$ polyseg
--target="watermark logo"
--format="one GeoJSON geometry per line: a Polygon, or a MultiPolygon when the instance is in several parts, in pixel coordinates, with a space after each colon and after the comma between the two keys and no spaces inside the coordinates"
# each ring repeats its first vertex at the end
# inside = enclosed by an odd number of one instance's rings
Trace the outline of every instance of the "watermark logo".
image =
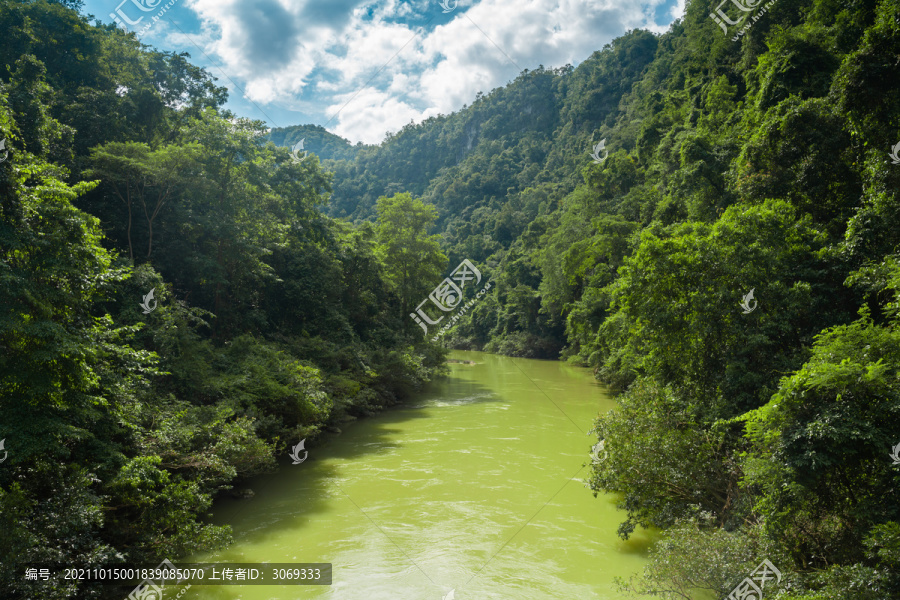
{"type": "Polygon", "coordinates": [[[153,287],[147,295],[143,296],[143,302],[139,304],[143,309],[143,314],[148,314],[157,308],[158,302],[154,299],[155,289],[153,287]],[[152,301],[153,303],[152,307],[148,305],[152,301]]]}
{"type": "Polygon", "coordinates": [[[767,582],[773,579],[777,578],[776,584],[780,582],[782,577],[781,573],[770,561],[766,559],[746,578],[739,583],[731,592],[725,600],[761,600],[763,590],[767,582]]]}
{"type": "Polygon", "coordinates": [[[291,464],[300,464],[305,461],[308,455],[308,451],[305,451],[305,438],[299,443],[292,447],[292,452],[290,455],[294,462],[291,464]],[[304,450],[304,454],[302,458],[299,457],[299,452],[304,450]]]}
{"type": "Polygon", "coordinates": [[[451,7],[448,0],[441,0],[440,5],[443,10],[443,13],[447,13],[451,12],[457,8],[458,4],[458,0],[454,0],[451,7]]]}
{"type": "Polygon", "coordinates": [[[139,24],[143,20],[144,15],[139,16],[136,20],[131,20],[122,9],[122,6],[128,2],[130,2],[139,10],[146,13],[155,10],[162,0],[122,0],[115,10],[110,14],[117,26],[128,32],[128,25],[134,26],[139,24]]]}
{"type": "MultiPolygon", "coordinates": [[[[139,24],[143,21],[145,15],[141,15],[135,20],[130,19],[123,10],[122,6],[129,2],[141,12],[147,13],[157,9],[163,0],[122,0],[114,11],[109,14],[116,25],[125,31],[129,31],[129,26],[135,26],[139,24]]],[[[156,22],[174,5],[177,0],[169,0],[169,2],[160,8],[158,12],[150,20],[137,34],[142,35],[147,32],[152,25],[156,22]]]]}
{"type": "Polygon", "coordinates": [[[748,314],[753,311],[757,307],[758,303],[754,298],[754,292],[755,288],[752,288],[748,294],[744,296],[740,304],[741,308],[743,308],[744,312],[743,314],[748,314]],[[749,304],[751,300],[753,303],[752,308],[749,304]]]}
{"type": "Polygon", "coordinates": [[[455,588],[454,588],[447,594],[441,599],[443,600],[454,600],[455,596],[455,588]]]}
{"type": "Polygon", "coordinates": [[[605,440],[600,440],[592,447],[591,456],[592,460],[594,464],[600,463],[602,459],[600,455],[601,452],[604,452],[605,457],[605,440]]]}
{"type": "Polygon", "coordinates": [[[0,151],[2,151],[2,158],[0,158],[0,163],[4,162],[7,159],[8,155],[8,151],[6,147],[6,143],[7,139],[5,138],[1,140],[0,141],[0,151]]]}
{"type": "MultiPolygon", "coordinates": [[[[476,285],[481,281],[482,277],[481,273],[468,259],[464,259],[450,275],[430,293],[428,297],[416,307],[416,312],[409,314],[422,328],[426,335],[428,334],[428,325],[437,325],[448,315],[442,315],[436,319],[432,319],[421,306],[430,300],[435,306],[443,312],[450,312],[459,308],[463,297],[463,290],[468,282],[473,280],[476,285]]],[[[434,341],[454,324],[468,309],[478,299],[491,287],[489,281],[484,288],[476,294],[476,299],[470,300],[463,308],[461,312],[453,317],[433,339],[434,341]]]]}
{"type": "Polygon", "coordinates": [[[305,156],[306,158],[307,152],[303,152],[303,157],[298,156],[299,151],[303,150],[305,137],[292,147],[291,158],[296,163],[300,163],[305,156]]]}
{"type": "Polygon", "coordinates": [[[163,596],[162,588],[157,585],[151,580],[145,580],[134,589],[128,597],[127,600],[162,600],[163,596]]]}
{"type": "MultiPolygon", "coordinates": [[[[900,443],[892,448],[892,454],[888,454],[893,460],[893,464],[900,464],[900,443]]],[[[2,442],[0,442],[0,449],[2,449],[2,442]]]]}
{"type": "Polygon", "coordinates": [[[728,26],[740,25],[749,16],[750,11],[759,10],[731,40],[735,41],[741,36],[758,20],[767,12],[769,8],[777,0],[771,0],[760,9],[760,4],[763,0],[722,0],[714,12],[709,15],[722,29],[725,34],[728,35],[728,26]],[[739,11],[736,21],[731,19],[721,8],[729,1],[737,7],[739,11]]]}
{"type": "Polygon", "coordinates": [[[2,440],[0,440],[0,450],[3,450],[3,457],[4,458],[0,459],[0,463],[4,462],[6,460],[8,453],[5,449],[4,445],[5,443],[5,438],[2,440]]]}
{"type": "MultiPolygon", "coordinates": [[[[135,587],[129,595],[126,600],[162,600],[163,596],[162,587],[150,579],[146,579],[141,583],[135,587]]],[[[176,571],[175,565],[166,558],[157,566],[156,571],[163,570],[170,571],[176,571]]]]}
{"type": "Polygon", "coordinates": [[[608,155],[608,151],[605,150],[606,137],[593,147],[593,152],[588,154],[594,159],[593,163],[600,164],[606,159],[608,155]],[[601,151],[605,152],[602,158],[600,158],[599,153],[601,151]]]}
{"type": "MultiPolygon", "coordinates": [[[[888,154],[892,159],[892,164],[900,164],[900,156],[897,155],[900,154],[900,141],[894,146],[892,148],[892,152],[888,154]]],[[[2,146],[0,146],[0,149],[2,149],[2,146]]]]}
{"type": "Polygon", "coordinates": [[[728,31],[725,22],[729,25],[739,25],[747,15],[743,13],[746,13],[752,10],[753,6],[744,5],[740,0],[726,0],[722,0],[714,12],[709,15],[722,29],[727,35],[728,31]],[[739,13],[739,18],[733,22],[722,9],[722,5],[728,3],[726,2],[731,1],[742,13],[739,13]]]}

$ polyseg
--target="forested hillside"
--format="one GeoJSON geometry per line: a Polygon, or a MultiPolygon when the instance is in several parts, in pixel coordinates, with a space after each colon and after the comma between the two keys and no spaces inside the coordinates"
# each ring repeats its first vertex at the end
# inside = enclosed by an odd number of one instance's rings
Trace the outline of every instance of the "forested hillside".
{"type": "Polygon", "coordinates": [[[619,409],[597,420],[598,445],[590,484],[595,491],[619,492],[627,517],[619,532],[626,537],[638,526],[658,526],[666,531],[645,576],[624,586],[677,599],[702,588],[722,597],[765,556],[780,567],[793,588],[782,598],[900,598],[900,515],[893,495],[898,476],[889,454],[900,439],[900,157],[900,94],[900,4],[896,0],[837,3],[821,0],[777,0],[741,36],[724,32],[710,16],[715,3],[689,2],[685,16],[661,37],[633,30],[577,66],[524,72],[511,84],[481,96],[461,111],[405,128],[354,159],[327,162],[335,173],[334,192],[325,212],[358,221],[374,216],[377,197],[407,191],[436,207],[436,227],[452,263],[467,257],[490,273],[497,285],[447,336],[450,345],[528,357],[562,358],[593,368],[598,377],[622,392],[619,409]],[[607,152],[594,161],[588,153],[603,139],[607,152]]]}
{"type": "Polygon", "coordinates": [[[297,145],[297,156],[303,156],[303,152],[309,152],[313,153],[322,160],[329,159],[352,159],[363,146],[360,142],[354,147],[346,140],[329,132],[320,126],[308,125],[271,129],[266,138],[280,146],[285,146],[293,148],[297,145]]]}
{"type": "Polygon", "coordinates": [[[298,161],[267,140],[264,125],[223,111],[226,91],[185,55],[148,49],[118,28],[93,26],[68,5],[42,0],[0,3],[0,50],[7,63],[0,71],[0,401],[0,598],[123,598],[128,592],[61,579],[24,581],[25,564],[88,568],[127,561],[132,564],[221,547],[230,541],[230,529],[203,521],[215,496],[236,491],[249,476],[274,470],[277,458],[304,439],[308,450],[345,422],[393,405],[445,369],[441,348],[416,339],[391,274],[413,260],[424,282],[412,282],[415,293],[427,293],[448,263],[434,241],[431,260],[384,253],[402,224],[352,228],[320,214],[331,189],[331,177],[312,156],[298,161]]]}

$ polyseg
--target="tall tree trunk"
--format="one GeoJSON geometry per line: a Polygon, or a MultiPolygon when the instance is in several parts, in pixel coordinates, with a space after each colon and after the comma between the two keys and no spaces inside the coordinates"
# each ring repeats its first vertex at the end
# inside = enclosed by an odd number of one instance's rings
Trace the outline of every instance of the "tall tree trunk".
{"type": "Polygon", "coordinates": [[[131,199],[130,186],[127,192],[128,199],[126,203],[128,211],[127,233],[127,237],[129,249],[129,253],[130,261],[133,266],[134,262],[134,258],[133,247],[131,238],[132,216],[131,203],[131,199]]]}
{"type": "Polygon", "coordinates": [[[153,234],[153,219],[148,220],[149,235],[148,246],[147,259],[149,259],[151,255],[152,250],[153,234]]]}
{"type": "Polygon", "coordinates": [[[122,202],[126,205],[128,213],[127,230],[127,238],[129,250],[129,255],[132,266],[134,262],[133,248],[131,240],[131,230],[132,218],[131,205],[132,201],[130,180],[126,180],[126,194],[123,196],[118,186],[113,182],[113,188],[116,194],[122,202]]]}
{"type": "MultiPolygon", "coordinates": [[[[217,338],[219,329],[220,317],[221,289],[221,281],[217,281],[214,296],[214,307],[215,319],[213,322],[212,334],[213,340],[217,338]]],[[[221,239],[217,242],[217,264],[219,267],[223,275],[224,273],[224,268],[222,264],[222,242],[221,239]]]]}
{"type": "MultiPolygon", "coordinates": [[[[215,340],[219,332],[220,324],[221,291],[222,287],[221,281],[217,281],[214,300],[214,306],[215,320],[213,323],[213,331],[212,335],[215,340]]],[[[234,157],[234,152],[228,156],[224,176],[220,186],[219,205],[223,207],[227,194],[228,186],[230,179],[231,162],[234,157]]],[[[217,242],[217,263],[221,276],[225,277],[226,271],[222,256],[222,238],[219,234],[217,242]]]]}
{"type": "Polygon", "coordinates": [[[152,213],[149,213],[142,197],[142,203],[145,215],[148,222],[148,231],[149,235],[148,246],[147,259],[149,259],[152,253],[153,233],[153,222],[166,202],[171,192],[171,186],[158,196],[156,204],[152,213]]]}

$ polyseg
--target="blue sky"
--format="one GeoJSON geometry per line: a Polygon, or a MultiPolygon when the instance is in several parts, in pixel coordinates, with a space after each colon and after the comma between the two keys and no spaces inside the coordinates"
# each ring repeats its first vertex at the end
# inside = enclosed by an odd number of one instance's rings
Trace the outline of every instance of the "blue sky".
{"type": "Polygon", "coordinates": [[[163,50],[187,51],[195,64],[206,67],[231,94],[227,107],[240,116],[264,120],[272,127],[316,123],[353,142],[379,143],[386,133],[438,114],[448,114],[471,102],[479,91],[486,93],[514,79],[522,69],[576,65],[627,30],[641,27],[662,33],[685,10],[683,0],[340,0],[85,0],[83,11],[104,22],[112,22],[114,11],[133,24],[128,26],[145,43],[163,50]]]}

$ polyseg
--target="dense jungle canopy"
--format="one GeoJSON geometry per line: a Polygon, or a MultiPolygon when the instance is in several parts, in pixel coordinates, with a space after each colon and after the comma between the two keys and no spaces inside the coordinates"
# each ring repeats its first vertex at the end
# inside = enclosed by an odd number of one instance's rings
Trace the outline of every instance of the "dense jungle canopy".
{"type": "Polygon", "coordinates": [[[888,456],[900,440],[900,195],[900,60],[900,0],[779,0],[736,42],[709,17],[714,1],[693,1],[665,35],[631,30],[578,65],[525,70],[510,84],[480,95],[460,111],[411,124],[376,146],[350,143],[315,125],[273,129],[223,109],[227,90],[183,53],[160,51],[80,13],[78,2],[8,1],[0,2],[0,133],[8,156],[0,165],[0,433],[10,457],[0,466],[0,597],[23,598],[39,584],[41,599],[103,598],[103,589],[55,580],[26,586],[15,573],[16,562],[106,565],[117,560],[151,561],[226,545],[231,532],[202,520],[215,497],[270,469],[290,445],[400,402],[444,371],[445,346],[583,364],[620,394],[618,409],[596,419],[598,450],[589,483],[596,492],[618,493],[626,538],[638,526],[663,530],[646,572],[621,584],[635,593],[689,599],[700,589],[722,597],[765,556],[785,574],[783,600],[900,599],[900,508],[895,497],[900,467],[888,456]],[[408,314],[464,258],[494,284],[439,344],[429,341],[408,314]],[[302,138],[311,154],[296,162],[289,151],[302,138]],[[603,139],[608,156],[596,162],[589,153],[603,139]],[[752,288],[757,305],[748,313],[739,304],[752,288]],[[141,310],[152,289],[156,310],[141,310]]]}

